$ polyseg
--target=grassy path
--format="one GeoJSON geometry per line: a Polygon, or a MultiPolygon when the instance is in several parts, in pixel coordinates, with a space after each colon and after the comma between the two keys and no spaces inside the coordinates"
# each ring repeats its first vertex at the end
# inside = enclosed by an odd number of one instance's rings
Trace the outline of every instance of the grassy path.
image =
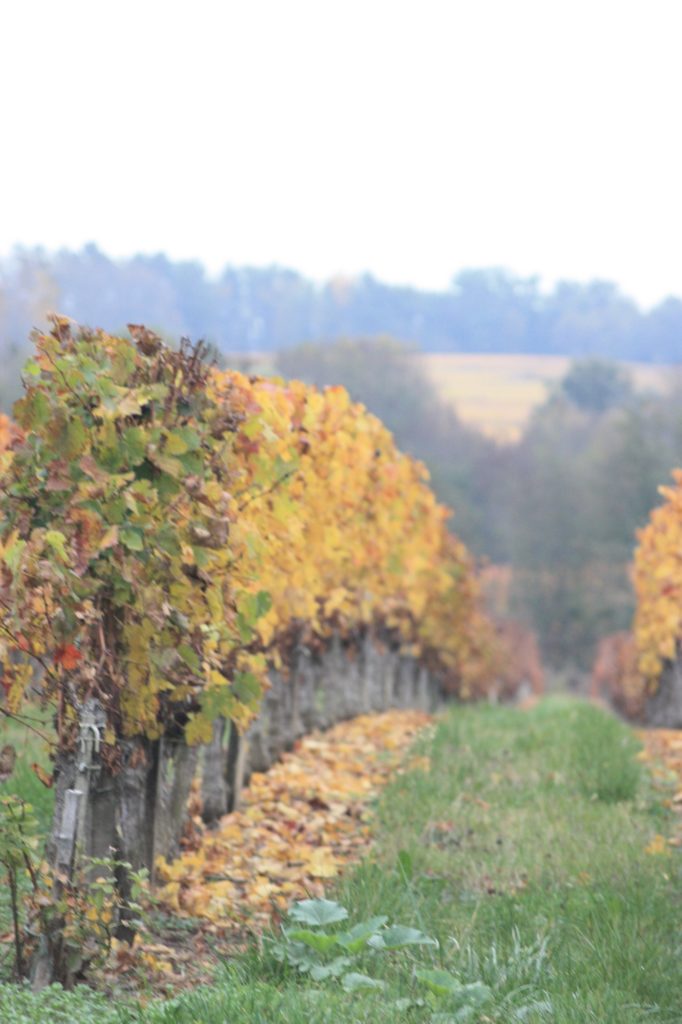
{"type": "MultiPolygon", "coordinates": [[[[367,912],[395,903],[404,917],[415,895],[420,921],[438,938],[449,969],[473,979],[480,971],[503,992],[526,983],[537,999],[547,998],[552,1010],[522,1019],[578,1022],[682,1021],[682,881],[678,850],[659,848],[653,837],[671,830],[667,811],[635,758],[637,744],[629,730],[600,711],[585,705],[546,703],[525,714],[503,709],[463,709],[449,715],[434,738],[431,776],[416,774],[396,781],[381,806],[382,860],[389,865],[403,847],[412,854],[415,881],[403,894],[397,877],[366,865],[349,884],[349,898],[364,898],[367,912]]],[[[513,1020],[512,1016],[486,1011],[492,1020],[513,1020]]]]}
{"type": "MultiPolygon", "coordinates": [[[[682,1022],[682,885],[679,850],[653,837],[669,834],[676,822],[637,756],[638,744],[632,732],[594,707],[559,701],[544,703],[527,712],[488,707],[451,709],[433,734],[420,741],[431,765],[399,776],[381,796],[375,817],[377,842],[372,858],[353,870],[331,895],[349,911],[351,925],[379,914],[434,938],[439,945],[410,945],[392,952],[364,947],[353,960],[352,970],[369,978],[348,992],[334,976],[315,980],[285,963],[269,943],[223,966],[213,984],[170,1001],[136,1009],[85,994],[51,993],[39,999],[0,989],[0,1019],[5,1024],[80,1022],[166,1024],[318,1024],[435,1022],[615,1024],[682,1022]]],[[[346,922],[317,930],[331,934],[349,926],[346,922]]],[[[320,966],[339,954],[320,953],[320,966]]]]}

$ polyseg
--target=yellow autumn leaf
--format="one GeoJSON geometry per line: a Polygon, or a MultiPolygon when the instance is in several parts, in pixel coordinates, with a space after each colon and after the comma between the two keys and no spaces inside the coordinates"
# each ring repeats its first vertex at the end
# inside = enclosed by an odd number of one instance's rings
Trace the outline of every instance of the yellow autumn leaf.
{"type": "Polygon", "coordinates": [[[339,867],[338,863],[331,852],[325,849],[315,849],[307,862],[309,872],[313,878],[330,878],[338,874],[339,867]]]}
{"type": "Polygon", "coordinates": [[[171,432],[167,436],[165,441],[164,450],[166,454],[173,456],[185,454],[189,450],[189,446],[179,434],[171,432]]]}
{"type": "Polygon", "coordinates": [[[648,855],[656,856],[665,854],[669,852],[668,844],[665,837],[660,834],[656,834],[649,844],[646,847],[644,852],[648,855]]]}

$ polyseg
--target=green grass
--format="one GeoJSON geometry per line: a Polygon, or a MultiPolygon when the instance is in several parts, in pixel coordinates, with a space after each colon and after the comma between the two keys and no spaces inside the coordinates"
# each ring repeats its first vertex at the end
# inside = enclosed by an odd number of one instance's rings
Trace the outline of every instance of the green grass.
{"type": "MultiPolygon", "coordinates": [[[[112,1001],[84,987],[67,993],[58,986],[53,986],[38,994],[33,994],[28,986],[0,985],[0,1021],[4,1024],[122,1024],[128,1012],[122,1014],[112,1001]]],[[[135,1019],[128,1015],[128,1021],[135,1019]]]]}
{"type": "Polygon", "coordinates": [[[381,914],[437,938],[440,948],[416,947],[380,955],[366,950],[355,969],[385,983],[384,990],[346,993],[335,979],[317,983],[256,948],[220,969],[214,985],[144,1008],[101,1001],[91,994],[54,993],[37,1002],[24,991],[0,986],[0,1021],[25,1024],[61,1020],[43,1001],[50,998],[71,1009],[70,1022],[100,1021],[104,1024],[261,1024],[272,1021],[294,1024],[447,1022],[587,1024],[671,1024],[682,1021],[682,881],[678,851],[655,857],[644,852],[652,836],[668,827],[668,814],[635,758],[636,744],[630,731],[600,710],[568,701],[550,701],[528,712],[492,707],[453,708],[422,746],[431,756],[431,770],[400,775],[383,794],[376,811],[377,846],[372,856],[340,883],[334,896],[350,911],[352,922],[381,914]],[[480,1010],[429,1000],[415,973],[423,968],[444,969],[465,984],[482,982],[492,993],[480,1010]]]}
{"type": "MultiPolygon", "coordinates": [[[[32,767],[33,763],[39,764],[48,774],[51,770],[48,743],[34,731],[16,721],[0,715],[0,749],[6,745],[13,745],[16,751],[16,760],[13,772],[4,782],[0,782],[0,798],[17,796],[30,805],[37,832],[41,839],[47,835],[51,825],[54,802],[54,792],[40,781],[32,767]]],[[[11,930],[10,892],[3,866],[0,864],[0,935],[7,936],[11,930]]],[[[50,736],[49,713],[37,707],[31,707],[28,712],[33,726],[44,736],[50,736]]],[[[0,982],[12,976],[14,963],[13,955],[7,945],[0,943],[0,982]]],[[[26,886],[25,873],[19,872],[19,904],[26,886]]],[[[0,1011],[0,1022],[4,1023],[4,1017],[0,1011]]]]}
{"type": "Polygon", "coordinates": [[[345,886],[347,900],[360,901],[364,915],[389,905],[403,918],[412,906],[420,924],[440,939],[443,956],[451,970],[470,973],[470,964],[491,958],[513,965],[546,940],[547,956],[534,987],[552,1002],[552,1022],[682,1021],[682,893],[678,853],[656,858],[643,852],[653,834],[665,826],[665,814],[634,759],[636,745],[629,730],[604,713],[587,706],[556,701],[525,714],[503,709],[482,708],[454,710],[438,731],[432,749],[432,772],[401,777],[385,795],[379,814],[382,838],[379,864],[363,866],[345,886]],[[386,866],[395,863],[401,850],[408,850],[414,865],[413,881],[408,887],[386,866]]]}
{"type": "Polygon", "coordinates": [[[37,706],[30,706],[28,713],[31,723],[37,731],[30,729],[16,721],[0,716],[0,748],[7,744],[13,745],[16,749],[17,757],[13,774],[4,782],[0,782],[0,797],[12,794],[16,794],[31,805],[42,832],[46,834],[51,824],[54,801],[53,791],[41,782],[32,768],[34,762],[38,764],[49,774],[51,768],[48,743],[42,737],[51,737],[52,729],[49,723],[50,712],[37,706]]]}

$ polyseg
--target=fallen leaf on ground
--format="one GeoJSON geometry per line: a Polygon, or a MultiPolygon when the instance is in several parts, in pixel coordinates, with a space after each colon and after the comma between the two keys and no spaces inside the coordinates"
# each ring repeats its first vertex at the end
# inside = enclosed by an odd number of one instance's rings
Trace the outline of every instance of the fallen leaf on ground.
{"type": "Polygon", "coordinates": [[[668,843],[665,837],[657,833],[645,849],[645,853],[649,855],[661,855],[667,853],[668,849],[668,843]]]}

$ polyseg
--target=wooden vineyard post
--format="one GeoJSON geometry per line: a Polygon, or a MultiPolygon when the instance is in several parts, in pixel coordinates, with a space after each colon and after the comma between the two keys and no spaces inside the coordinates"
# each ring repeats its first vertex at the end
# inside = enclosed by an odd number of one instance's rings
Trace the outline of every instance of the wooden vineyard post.
{"type": "MultiPolygon", "coordinates": [[[[173,858],[180,852],[180,842],[187,817],[187,806],[199,754],[199,746],[190,746],[186,743],[183,734],[173,736],[163,735],[155,744],[155,761],[151,767],[150,784],[146,802],[151,832],[147,865],[150,876],[150,882],[154,884],[155,863],[158,856],[173,858]]],[[[133,862],[134,869],[145,865],[133,862]]]]}
{"type": "Polygon", "coordinates": [[[226,765],[225,736],[231,725],[224,717],[220,716],[213,723],[211,741],[203,747],[202,758],[202,815],[205,823],[212,824],[218,821],[220,817],[226,813],[228,805],[228,800],[226,774],[226,765]]]}
{"type": "Polygon", "coordinates": [[[72,872],[75,868],[75,857],[87,857],[91,855],[89,837],[86,831],[90,820],[91,788],[93,774],[100,771],[99,757],[103,732],[106,720],[104,709],[98,701],[90,699],[85,704],[81,718],[79,734],[77,772],[74,789],[68,792],[78,793],[77,810],[75,817],[74,852],[72,859],[72,872]]]}
{"type": "MultiPolygon", "coordinates": [[[[89,700],[82,710],[77,748],[62,759],[56,797],[51,846],[53,869],[53,898],[55,903],[60,900],[66,887],[73,881],[81,861],[90,854],[87,830],[92,772],[99,770],[98,757],[105,718],[102,706],[96,700],[89,700]]],[[[61,935],[62,921],[54,919],[41,938],[32,969],[32,986],[36,991],[54,982],[61,982],[66,988],[70,988],[82,963],[77,954],[67,952],[61,935]]]]}
{"type": "Polygon", "coordinates": [[[246,736],[240,734],[235,724],[230,722],[230,731],[227,754],[228,804],[227,808],[229,812],[239,809],[245,779],[248,754],[248,740],[246,736]]]}

